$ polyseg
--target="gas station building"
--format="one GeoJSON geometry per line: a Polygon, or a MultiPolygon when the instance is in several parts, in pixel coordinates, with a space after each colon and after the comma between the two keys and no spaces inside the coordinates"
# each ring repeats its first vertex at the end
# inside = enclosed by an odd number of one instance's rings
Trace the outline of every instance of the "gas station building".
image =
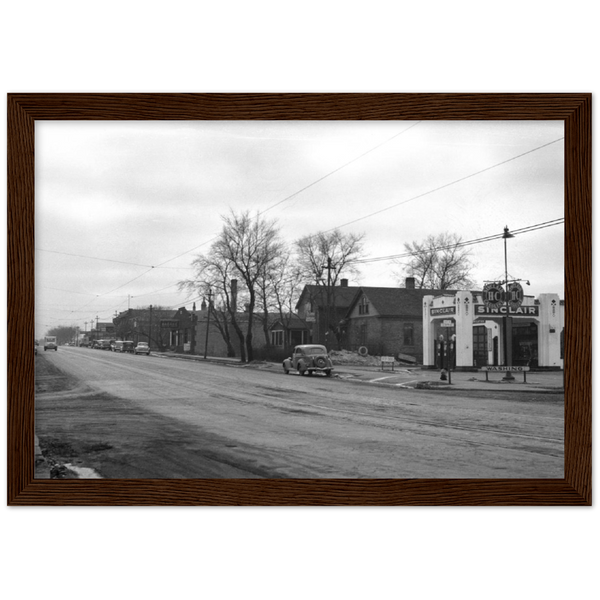
{"type": "Polygon", "coordinates": [[[460,291],[439,295],[428,295],[423,297],[423,367],[442,368],[440,348],[448,348],[449,343],[453,344],[451,368],[470,370],[487,366],[527,366],[534,368],[563,369],[564,303],[557,294],[545,293],[538,297],[524,296],[519,306],[500,305],[494,307],[484,303],[483,292],[460,291]],[[505,350],[505,337],[511,340],[512,364],[507,365],[505,350]],[[510,315],[507,323],[508,335],[504,332],[507,311],[510,315]]]}

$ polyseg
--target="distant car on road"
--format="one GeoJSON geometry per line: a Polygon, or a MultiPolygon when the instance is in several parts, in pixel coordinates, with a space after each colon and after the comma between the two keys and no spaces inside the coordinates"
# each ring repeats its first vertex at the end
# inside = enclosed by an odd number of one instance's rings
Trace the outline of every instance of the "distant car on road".
{"type": "Polygon", "coordinates": [[[113,351],[123,353],[123,352],[134,353],[134,342],[126,340],[124,341],[118,340],[120,341],[116,341],[113,347],[113,351]]]}
{"type": "Polygon", "coordinates": [[[292,369],[297,370],[300,375],[311,375],[315,372],[321,372],[330,377],[333,367],[332,362],[325,347],[326,346],[310,344],[312,345],[300,345],[295,347],[292,356],[283,360],[283,369],[287,375],[292,369]]]}
{"type": "Polygon", "coordinates": [[[53,350],[57,351],[57,338],[54,336],[46,336],[44,340],[44,351],[49,350],[53,350]]]}
{"type": "Polygon", "coordinates": [[[134,350],[134,354],[144,354],[149,355],[150,353],[150,349],[148,343],[144,342],[139,342],[135,348],[134,350]]]}

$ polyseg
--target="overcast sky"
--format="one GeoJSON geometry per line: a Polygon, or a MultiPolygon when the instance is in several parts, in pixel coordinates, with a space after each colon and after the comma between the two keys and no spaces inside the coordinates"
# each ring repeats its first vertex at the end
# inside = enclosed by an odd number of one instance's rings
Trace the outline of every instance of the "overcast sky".
{"type": "MultiPolygon", "coordinates": [[[[290,243],[304,235],[338,227],[343,232],[364,234],[366,257],[372,259],[403,253],[403,244],[448,231],[468,241],[502,233],[505,224],[512,231],[549,223],[508,240],[508,270],[511,277],[531,280],[524,293],[564,292],[564,226],[550,223],[564,217],[563,153],[563,121],[419,121],[241,122],[237,121],[131,122],[36,122],[36,338],[57,325],[76,325],[89,330],[91,320],[110,321],[116,312],[149,304],[172,307],[191,306],[191,300],[177,291],[177,282],[191,275],[190,263],[198,253],[206,252],[222,226],[221,216],[231,209],[263,212],[264,217],[277,220],[284,239],[290,243]]],[[[481,286],[484,280],[504,279],[504,245],[501,239],[471,245],[475,281],[481,286]]],[[[351,285],[396,286],[398,267],[388,260],[363,263],[361,279],[349,281],[351,285]]]]}

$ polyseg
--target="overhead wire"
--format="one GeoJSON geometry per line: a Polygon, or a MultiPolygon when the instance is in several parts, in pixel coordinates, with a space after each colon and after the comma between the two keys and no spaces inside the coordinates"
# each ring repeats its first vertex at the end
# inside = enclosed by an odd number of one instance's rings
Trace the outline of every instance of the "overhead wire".
{"type": "MultiPolygon", "coordinates": [[[[440,246],[432,249],[432,251],[439,251],[473,245],[503,238],[503,233],[499,233],[492,235],[444,246],[440,246]]],[[[396,260],[402,258],[406,258],[420,254],[418,251],[416,252],[408,252],[397,254],[371,258],[357,259],[347,262],[354,264],[365,264],[373,262],[384,262],[392,260],[396,260]]],[[[558,225],[564,223],[564,218],[557,219],[525,227],[519,229],[511,230],[512,235],[518,235],[558,225]]]]}
{"type": "MultiPolygon", "coordinates": [[[[430,190],[366,215],[339,225],[324,232],[324,234],[361,221],[454,185],[540,150],[565,139],[561,137],[478,171],[469,175],[462,177],[430,190]]],[[[86,256],[48,250],[42,251],[75,256],[97,260],[103,260],[136,266],[150,267],[145,271],[132,279],[108,292],[97,295],[81,308],[88,306],[94,299],[108,295],[122,288],[139,279],[156,268],[165,268],[164,265],[192,252],[217,238],[212,238],[193,248],[177,255],[156,265],[145,265],[123,261],[86,256]]],[[[261,215],[291,199],[384,145],[407,132],[422,121],[418,121],[405,129],[323,176],[257,214],[261,215]]],[[[502,234],[487,237],[463,243],[465,245],[487,241],[501,237],[502,234]]],[[[356,265],[368,262],[375,262],[381,260],[391,260],[388,256],[372,259],[364,259],[355,261],[356,265]]],[[[398,259],[404,255],[393,255],[398,259]]],[[[162,289],[165,289],[177,284],[173,284],[162,289]]]]}
{"type": "Polygon", "coordinates": [[[407,199],[353,220],[337,226],[325,231],[324,234],[358,222],[421,198],[439,191],[501,166],[544,148],[565,139],[562,137],[542,145],[478,171],[469,175],[462,177],[430,190],[407,199]]]}
{"type": "MultiPolygon", "coordinates": [[[[417,121],[391,137],[379,143],[356,157],[333,170],[299,190],[277,202],[266,209],[257,214],[261,215],[291,199],[343,169],[407,132],[421,123],[421,121],[417,121]]],[[[137,277],[131,280],[109,292],[95,296],[101,297],[116,291],[142,277],[151,270],[157,268],[169,268],[163,266],[168,263],[194,251],[203,246],[215,240],[216,236],[211,239],[206,241],[191,249],[177,255],[156,265],[145,265],[96,257],[92,257],[61,252],[57,251],[43,250],[42,251],[50,252],[98,260],[103,260],[137,266],[149,267],[149,269],[137,277]]],[[[90,300],[89,304],[94,300],[90,300]]],[[[86,305],[80,308],[85,308],[86,305]]]]}

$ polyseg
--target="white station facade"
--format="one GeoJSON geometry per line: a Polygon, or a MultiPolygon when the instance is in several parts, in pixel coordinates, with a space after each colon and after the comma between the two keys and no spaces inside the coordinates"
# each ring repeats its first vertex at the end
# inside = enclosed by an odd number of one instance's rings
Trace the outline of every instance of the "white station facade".
{"type": "Polygon", "coordinates": [[[564,303],[557,294],[541,294],[538,298],[523,296],[518,306],[500,305],[493,306],[484,302],[483,292],[459,291],[447,295],[425,296],[423,300],[423,366],[442,368],[446,366],[441,360],[448,361],[448,356],[440,352],[440,348],[447,348],[449,343],[453,343],[453,350],[450,354],[453,368],[473,369],[487,366],[522,366],[563,369],[564,303]],[[507,365],[505,349],[505,316],[508,312],[510,317],[507,324],[512,352],[511,364],[507,365]]]}

